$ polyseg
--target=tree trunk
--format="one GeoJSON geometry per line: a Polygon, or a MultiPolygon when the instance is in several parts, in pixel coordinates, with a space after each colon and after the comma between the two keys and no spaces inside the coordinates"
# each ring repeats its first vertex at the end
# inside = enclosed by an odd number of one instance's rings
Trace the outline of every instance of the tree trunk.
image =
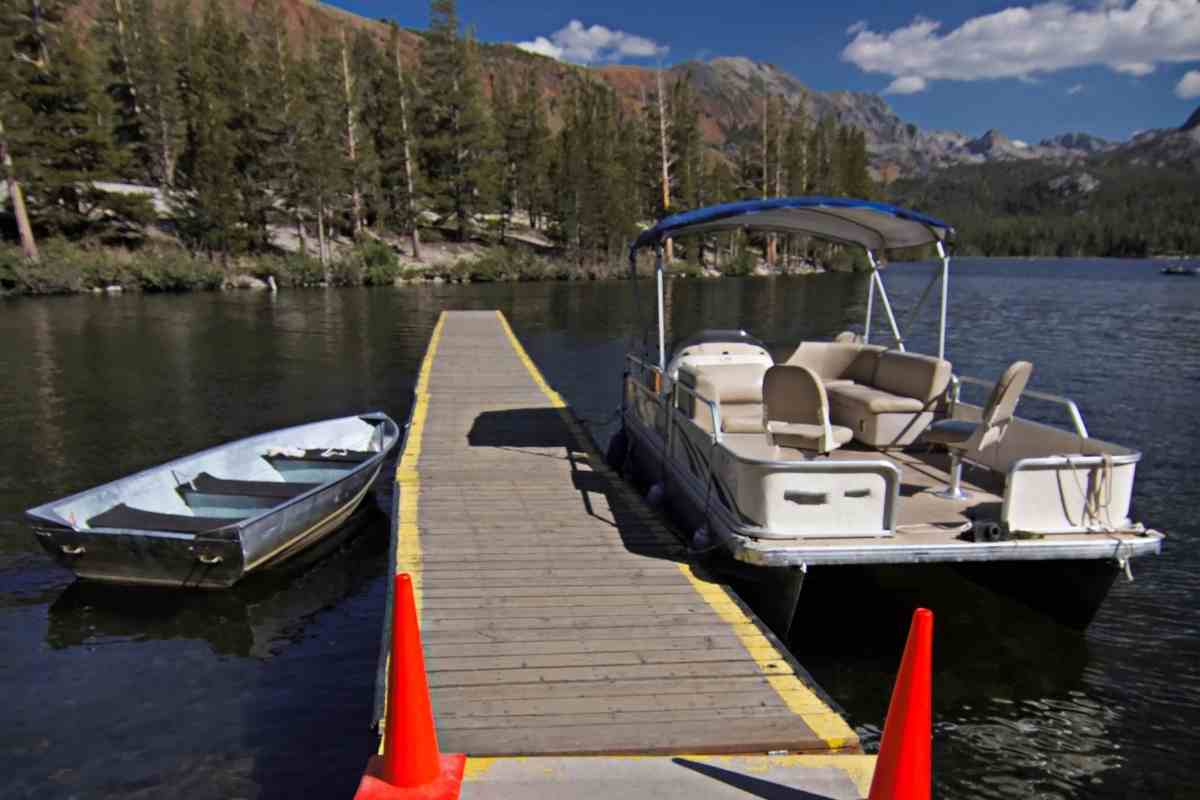
{"type": "Polygon", "coordinates": [[[302,217],[297,213],[295,221],[301,256],[306,257],[308,256],[306,234],[302,217]]]}
{"type": "Polygon", "coordinates": [[[2,119],[0,121],[0,163],[3,167],[10,199],[16,220],[23,253],[26,259],[35,262],[39,260],[39,254],[33,232],[30,223],[21,187],[16,178],[12,161],[8,148],[5,130],[2,119]]]}
{"type": "MultiPolygon", "coordinates": [[[[669,213],[671,202],[670,189],[668,127],[666,112],[666,103],[662,77],[662,67],[656,71],[659,118],[659,129],[661,164],[661,181],[662,197],[664,213],[669,213]]],[[[665,246],[665,258],[667,265],[673,261],[673,239],[667,239],[665,246]]]]}
{"type": "Polygon", "coordinates": [[[343,85],[346,107],[346,132],[347,154],[354,173],[352,180],[352,229],[356,238],[362,231],[362,198],[357,175],[357,153],[353,98],[353,80],[350,71],[345,33],[344,28],[341,33],[341,55],[343,78],[343,85]]]}
{"type": "Polygon", "coordinates": [[[318,228],[319,258],[323,269],[324,282],[328,285],[330,278],[329,264],[330,260],[329,246],[326,237],[324,219],[326,211],[324,202],[319,203],[317,216],[318,228]]]}
{"type": "Polygon", "coordinates": [[[413,258],[418,261],[422,261],[417,215],[415,205],[415,196],[414,179],[407,114],[407,106],[399,44],[397,39],[394,55],[397,77],[399,88],[399,97],[401,121],[401,128],[403,139],[403,155],[405,167],[407,194],[406,199],[407,213],[411,228],[411,241],[413,258]]]}

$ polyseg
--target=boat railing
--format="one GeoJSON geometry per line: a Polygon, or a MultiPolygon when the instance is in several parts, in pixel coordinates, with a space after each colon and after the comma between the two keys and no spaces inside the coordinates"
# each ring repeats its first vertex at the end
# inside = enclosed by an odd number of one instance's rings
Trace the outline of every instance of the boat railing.
{"type": "MultiPolygon", "coordinates": [[[[1030,398],[1054,404],[1064,408],[1070,417],[1076,433],[1080,438],[1085,440],[1090,437],[1081,413],[1076,403],[1072,400],[1064,396],[1033,390],[1026,388],[1022,394],[1022,398],[1030,398]]],[[[966,384],[983,387],[989,390],[995,387],[995,382],[971,376],[957,375],[952,377],[951,392],[951,413],[960,400],[961,385],[966,384]]]]}
{"type": "Polygon", "coordinates": [[[678,410],[678,394],[681,390],[692,397],[693,401],[699,401],[706,405],[709,409],[711,417],[713,441],[716,445],[722,441],[721,434],[721,420],[719,407],[716,402],[700,394],[692,388],[677,381],[673,386],[675,394],[672,400],[672,406],[678,410]]]}

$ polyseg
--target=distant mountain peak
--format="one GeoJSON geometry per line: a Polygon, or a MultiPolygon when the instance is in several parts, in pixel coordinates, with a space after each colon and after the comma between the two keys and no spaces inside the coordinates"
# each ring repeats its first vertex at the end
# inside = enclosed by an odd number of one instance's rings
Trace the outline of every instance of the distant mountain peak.
{"type": "Polygon", "coordinates": [[[1200,128],[1200,107],[1199,105],[1183,125],[1180,130],[1185,131],[1191,131],[1200,128]]]}
{"type": "Polygon", "coordinates": [[[1042,140],[1039,146],[1047,148],[1056,148],[1088,155],[1105,151],[1113,147],[1117,144],[1106,139],[1081,132],[1071,132],[1062,134],[1042,140]]]}

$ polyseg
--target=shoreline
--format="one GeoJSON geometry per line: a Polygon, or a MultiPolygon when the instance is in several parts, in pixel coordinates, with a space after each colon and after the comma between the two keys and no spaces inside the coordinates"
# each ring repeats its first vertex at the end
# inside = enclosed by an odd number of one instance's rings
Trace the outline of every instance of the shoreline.
{"type": "MultiPolygon", "coordinates": [[[[15,246],[0,245],[0,298],[22,297],[180,293],[218,291],[274,291],[284,289],[429,286],[513,282],[569,282],[629,279],[629,265],[553,257],[537,253],[515,241],[505,244],[465,244],[431,243],[424,247],[428,257],[418,262],[388,243],[371,240],[337,251],[337,257],[324,267],[316,257],[286,252],[237,257],[223,263],[168,245],[151,245],[134,250],[109,246],[88,246],[60,240],[45,243],[39,263],[27,262],[15,246]]],[[[741,259],[726,271],[682,261],[670,265],[669,278],[708,278],[821,274],[826,268],[806,262],[771,269],[753,259],[741,259]]],[[[638,264],[638,277],[650,278],[654,275],[651,263],[638,264]]]]}

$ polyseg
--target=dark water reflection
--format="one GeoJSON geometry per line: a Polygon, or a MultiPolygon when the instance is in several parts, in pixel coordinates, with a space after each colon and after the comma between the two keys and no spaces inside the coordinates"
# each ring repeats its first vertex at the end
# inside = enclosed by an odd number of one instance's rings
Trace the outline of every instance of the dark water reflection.
{"type": "MultiPolygon", "coordinates": [[[[377,510],[315,563],[220,594],[143,593],[75,585],[36,548],[19,515],[28,506],[221,441],[301,421],[377,408],[405,418],[419,359],[441,308],[501,308],[550,380],[605,439],[611,432],[623,351],[650,337],[651,287],[640,288],[640,314],[628,284],[500,285],[393,290],[66,299],[8,302],[0,305],[0,453],[0,688],[0,768],[7,796],[154,797],[350,796],[371,743],[368,730],[385,583],[386,522],[377,510]]],[[[948,353],[962,372],[992,377],[1017,356],[1034,360],[1036,387],[1076,397],[1095,435],[1144,448],[1135,502],[1138,517],[1171,533],[1164,557],[1136,562],[1137,582],[1119,583],[1087,635],[1072,634],[943,570],[876,575],[848,595],[840,578],[807,594],[805,624],[793,647],[869,740],[876,738],[911,608],[925,602],[937,612],[935,756],[939,794],[945,797],[1196,797],[1200,712],[1200,626],[1196,507],[1200,487],[1187,463],[1200,440],[1195,398],[1200,387],[1200,281],[1162,278],[1151,264],[1130,262],[965,262],[954,274],[948,353]]],[[[783,354],[802,337],[828,337],[861,321],[866,287],[862,275],[800,279],[669,283],[670,333],[685,335],[701,327],[745,327],[783,354]]],[[[929,265],[891,268],[886,281],[901,320],[924,287],[929,265]]],[[[936,346],[933,303],[917,323],[911,346],[927,352],[936,346]]],[[[1023,405],[1023,412],[1054,418],[1055,409],[1023,405]]],[[[387,508],[386,485],[375,505],[387,508]]]]}

